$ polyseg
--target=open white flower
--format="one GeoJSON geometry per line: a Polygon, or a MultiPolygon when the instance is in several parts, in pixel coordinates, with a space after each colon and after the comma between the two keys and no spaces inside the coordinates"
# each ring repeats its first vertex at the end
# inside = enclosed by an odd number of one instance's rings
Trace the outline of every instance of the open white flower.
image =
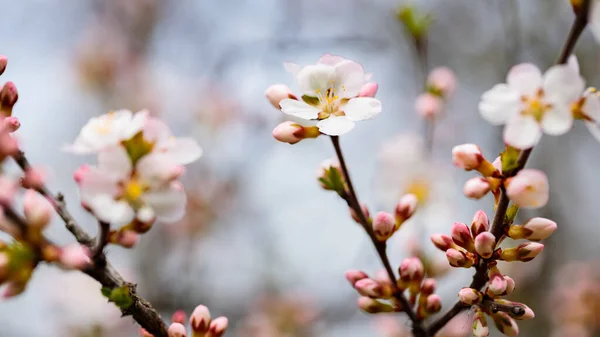
{"type": "Polygon", "coordinates": [[[155,217],[167,221],[178,221],[183,215],[185,210],[186,196],[180,183],[176,180],[182,172],[181,166],[174,165],[163,153],[151,153],[139,159],[134,168],[131,159],[123,146],[114,146],[101,152],[98,157],[98,167],[90,168],[83,173],[79,182],[82,201],[101,220],[116,225],[123,225],[127,224],[137,217],[141,222],[149,222],[155,217]]]}
{"type": "Polygon", "coordinates": [[[84,126],[73,144],[65,146],[65,150],[74,153],[81,154],[94,153],[121,142],[132,137],[142,129],[149,115],[148,111],[144,110],[138,112],[134,114],[128,110],[118,110],[93,118],[84,126]]]}
{"type": "Polygon", "coordinates": [[[301,100],[287,98],[280,102],[281,109],[284,113],[307,120],[319,120],[317,126],[322,133],[330,135],[341,135],[351,130],[354,126],[354,122],[372,118],[381,112],[381,102],[375,98],[367,97],[357,97],[366,81],[367,76],[360,64],[337,56],[327,54],[320,58],[316,65],[308,65],[301,69],[297,65],[286,64],[286,68],[296,75],[302,95],[301,100]]]}
{"type": "Polygon", "coordinates": [[[573,119],[570,105],[579,98],[584,88],[584,83],[575,64],[569,61],[569,64],[552,66],[543,76],[539,69],[533,64],[525,63],[514,66],[507,75],[507,83],[498,84],[483,94],[479,106],[479,110],[485,120],[496,125],[506,124],[504,131],[504,141],[511,146],[522,149],[532,148],[539,140],[543,132],[550,135],[560,135],[566,133],[572,127],[573,119]]]}

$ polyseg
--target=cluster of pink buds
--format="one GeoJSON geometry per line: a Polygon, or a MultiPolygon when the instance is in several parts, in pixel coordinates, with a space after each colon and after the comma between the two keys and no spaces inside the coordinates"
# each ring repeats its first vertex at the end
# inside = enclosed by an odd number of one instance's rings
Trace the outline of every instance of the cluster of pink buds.
{"type": "Polygon", "coordinates": [[[520,207],[527,208],[539,208],[545,206],[549,198],[549,186],[547,177],[543,172],[535,169],[522,169],[514,176],[508,176],[502,172],[509,173],[511,166],[516,160],[521,151],[508,147],[506,151],[492,163],[485,159],[480,148],[474,144],[462,144],[454,147],[452,151],[452,159],[455,166],[468,171],[477,170],[482,176],[469,179],[464,185],[463,192],[468,198],[479,199],[492,192],[497,200],[501,188],[505,189],[510,200],[520,207]]]}
{"type": "Polygon", "coordinates": [[[526,262],[535,258],[543,249],[545,245],[535,242],[526,242],[510,248],[497,248],[498,243],[506,236],[515,239],[526,239],[534,241],[540,241],[550,236],[557,228],[556,223],[548,219],[540,218],[534,218],[527,221],[522,225],[512,225],[498,238],[491,232],[488,217],[482,210],[475,213],[470,227],[463,223],[456,223],[452,226],[451,235],[441,234],[435,234],[430,237],[436,247],[445,252],[450,265],[454,267],[472,268],[487,270],[486,277],[488,281],[484,290],[464,288],[459,292],[459,300],[466,305],[475,306],[476,312],[473,329],[473,333],[476,337],[487,336],[489,332],[484,314],[491,316],[500,331],[509,336],[517,336],[518,328],[513,319],[529,319],[534,317],[533,311],[523,304],[507,301],[499,297],[508,295],[515,289],[515,281],[508,276],[501,273],[496,261],[515,261],[526,262]]]}
{"type": "MultiPolygon", "coordinates": [[[[425,278],[425,272],[423,264],[420,259],[414,257],[403,260],[399,268],[399,273],[400,277],[395,287],[401,292],[407,291],[409,294],[409,304],[416,307],[416,313],[420,320],[441,311],[441,299],[439,295],[435,294],[436,281],[431,278],[425,278]]],[[[400,312],[406,310],[395,298],[394,289],[385,271],[380,271],[374,278],[370,278],[365,272],[357,270],[346,271],[346,278],[361,296],[358,300],[358,305],[360,309],[368,313],[400,312]]]]}
{"type": "Polygon", "coordinates": [[[433,120],[438,118],[444,109],[444,105],[456,89],[456,77],[453,71],[446,67],[438,67],[431,71],[427,79],[426,88],[425,92],[418,96],[415,103],[415,108],[421,117],[429,120],[433,120]]]}
{"type": "MultiPolygon", "coordinates": [[[[189,322],[191,329],[191,335],[188,335],[188,332],[185,326],[186,322],[186,313],[181,310],[175,312],[172,317],[172,323],[168,329],[168,337],[220,337],[224,335],[228,326],[228,319],[222,316],[214,319],[212,319],[208,308],[203,305],[198,305],[190,315],[189,322]]],[[[143,329],[140,329],[140,337],[152,337],[154,336],[143,329]]]]}

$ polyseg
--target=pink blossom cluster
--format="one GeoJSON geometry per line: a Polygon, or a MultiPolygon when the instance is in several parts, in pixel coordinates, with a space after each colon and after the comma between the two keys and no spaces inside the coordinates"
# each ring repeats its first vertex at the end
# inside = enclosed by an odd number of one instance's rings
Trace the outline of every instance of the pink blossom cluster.
{"type": "Polygon", "coordinates": [[[418,96],[415,102],[415,108],[419,115],[423,118],[430,120],[438,119],[444,110],[444,106],[456,89],[456,77],[453,71],[447,67],[439,67],[432,70],[427,77],[426,90],[418,96]]]}
{"type": "MultiPolygon", "coordinates": [[[[172,322],[168,329],[168,337],[220,337],[224,335],[228,326],[228,319],[222,316],[212,319],[209,309],[203,305],[198,305],[193,311],[189,318],[189,325],[191,329],[191,335],[188,335],[188,331],[185,326],[186,322],[186,313],[181,310],[175,312],[172,317],[172,322]]],[[[155,337],[142,328],[140,332],[140,337],[155,337]]]]}

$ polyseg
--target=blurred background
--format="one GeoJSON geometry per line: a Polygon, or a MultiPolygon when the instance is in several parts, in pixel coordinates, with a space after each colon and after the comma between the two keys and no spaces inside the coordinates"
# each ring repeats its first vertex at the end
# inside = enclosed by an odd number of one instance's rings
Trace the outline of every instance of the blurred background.
{"type": "MultiPolygon", "coordinates": [[[[341,140],[360,199],[368,204],[372,212],[389,211],[402,193],[415,188],[425,190],[424,205],[393,239],[388,252],[394,265],[415,252],[446,265],[443,253],[434,250],[427,237],[434,232],[448,232],[454,220],[469,223],[476,209],[493,212],[492,196],[476,202],[462,197],[462,185],[472,175],[452,168],[450,151],[455,144],[477,142],[491,161],[503,149],[500,130],[488,124],[478,115],[477,104],[480,94],[502,80],[512,65],[528,60],[544,69],[554,63],[574,16],[567,0],[412,1],[412,5],[435,18],[428,35],[428,68],[447,65],[457,73],[458,88],[436,125],[431,152],[423,140],[424,122],[414,110],[414,99],[423,89],[424,74],[414,46],[396,15],[404,0],[220,0],[0,0],[0,53],[9,57],[9,66],[2,79],[16,82],[21,97],[14,112],[23,125],[17,133],[30,160],[49,169],[51,189],[64,193],[72,211],[89,232],[97,231],[94,220],[80,209],[72,174],[79,165],[94,160],[62,153],[60,147],[73,140],[86,120],[115,108],[148,109],[171,125],[177,135],[193,135],[205,150],[205,156],[188,168],[185,178],[189,206],[186,219],[174,224],[157,224],[132,251],[110,246],[107,256],[122,273],[139,284],[139,291],[168,319],[178,308],[190,312],[198,303],[208,305],[214,315],[226,315],[232,324],[226,336],[250,337],[375,336],[392,337],[405,324],[403,314],[392,319],[366,315],[356,308],[356,294],[344,278],[344,270],[358,268],[374,274],[381,266],[368,239],[350,217],[344,201],[320,189],[314,174],[320,162],[335,154],[328,139],[307,140],[293,146],[273,141],[270,130],[286,118],[264,99],[264,90],[273,83],[284,83],[296,90],[293,76],[284,70],[283,63],[313,64],[324,53],[338,54],[363,64],[379,84],[383,113],[374,120],[361,123],[341,140]]],[[[520,213],[521,221],[533,215],[551,218],[560,225],[541,256],[526,265],[515,264],[502,270],[516,279],[518,291],[511,297],[526,303],[536,312],[536,319],[519,323],[523,336],[591,336],[600,321],[599,245],[598,172],[600,146],[579,122],[573,131],[562,137],[544,137],[528,165],[546,170],[551,182],[551,201],[544,209],[520,213]]],[[[0,302],[0,337],[136,337],[138,328],[102,298],[98,283],[80,274],[45,266],[38,268],[24,295],[0,302]]],[[[597,44],[586,31],[575,50],[589,85],[598,83],[597,44]]],[[[439,278],[445,309],[455,303],[457,290],[469,283],[472,270],[459,270],[439,278]]],[[[73,242],[57,216],[48,235],[60,243],[73,242]]],[[[470,335],[468,313],[457,326],[460,335],[470,335]]]]}

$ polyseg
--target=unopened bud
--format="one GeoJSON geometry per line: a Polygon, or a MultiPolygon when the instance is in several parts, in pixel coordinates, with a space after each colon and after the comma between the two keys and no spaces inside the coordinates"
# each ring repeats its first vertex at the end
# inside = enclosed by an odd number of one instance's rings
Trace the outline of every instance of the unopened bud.
{"type": "Polygon", "coordinates": [[[452,159],[454,166],[468,171],[478,169],[481,164],[485,161],[480,147],[474,144],[464,144],[456,146],[452,149],[452,159]]]}
{"type": "Polygon", "coordinates": [[[450,68],[446,67],[437,67],[431,71],[429,75],[427,80],[430,91],[432,91],[439,94],[446,99],[447,99],[452,95],[455,90],[456,86],[456,77],[454,73],[450,68]]]}
{"type": "Polygon", "coordinates": [[[174,323],[169,326],[168,331],[168,337],[185,337],[187,336],[187,332],[184,326],[180,323],[174,323]]]}
{"type": "Polygon", "coordinates": [[[483,296],[484,295],[477,290],[472,288],[463,288],[458,292],[459,301],[467,305],[473,305],[481,303],[483,296]]]}
{"type": "Polygon", "coordinates": [[[542,252],[544,248],[544,245],[539,243],[533,242],[529,242],[521,244],[516,247],[506,249],[502,250],[500,255],[500,259],[506,261],[518,261],[525,262],[530,261],[535,258],[538,254],[542,252]]]}
{"type": "Polygon", "coordinates": [[[402,196],[396,206],[395,210],[395,214],[396,220],[399,226],[405,221],[409,219],[415,213],[418,203],[418,197],[414,194],[407,194],[402,196]]]}
{"type": "Polygon", "coordinates": [[[349,270],[345,272],[345,276],[346,278],[352,286],[354,286],[356,282],[363,279],[368,278],[368,276],[365,272],[358,270],[349,270]]]}
{"type": "Polygon", "coordinates": [[[472,331],[474,337],[485,337],[489,336],[489,328],[486,320],[485,315],[482,310],[476,310],[475,314],[474,315],[472,331]]]}
{"type": "Polygon", "coordinates": [[[369,278],[365,278],[358,281],[354,284],[355,289],[363,296],[366,296],[376,298],[380,298],[382,295],[382,286],[376,281],[369,278]]]}
{"type": "Polygon", "coordinates": [[[489,220],[487,214],[482,210],[478,210],[475,214],[472,221],[471,230],[473,237],[475,237],[481,233],[489,230],[489,220]]]}
{"type": "Polygon", "coordinates": [[[380,212],[375,215],[373,222],[373,231],[375,236],[377,240],[381,242],[385,241],[392,236],[395,230],[396,224],[394,217],[390,214],[386,212],[380,212]]]}
{"type": "Polygon", "coordinates": [[[452,227],[451,232],[453,241],[459,246],[464,248],[471,252],[475,252],[473,238],[471,232],[469,228],[465,223],[455,222],[452,227]]]}
{"type": "Polygon", "coordinates": [[[438,234],[432,234],[430,238],[434,245],[439,249],[445,252],[446,251],[451,248],[456,248],[457,246],[449,235],[437,233],[438,234]]]}
{"type": "Polygon", "coordinates": [[[276,84],[271,86],[265,91],[265,95],[271,104],[277,109],[281,109],[280,102],[285,99],[298,99],[291,91],[289,87],[283,84],[276,84]]]}
{"type": "Polygon", "coordinates": [[[45,183],[47,179],[47,173],[45,169],[39,168],[33,168],[29,167],[25,171],[24,177],[22,181],[22,187],[30,189],[40,189],[45,183]]]}
{"type": "MultiPolygon", "coordinates": [[[[361,224],[361,220],[360,218],[353,208],[349,208],[351,217],[356,223],[361,224]]],[[[367,220],[368,219],[370,218],[370,213],[368,208],[367,205],[361,202],[361,207],[363,214],[367,220]]]]}
{"type": "Polygon", "coordinates": [[[364,84],[361,89],[359,95],[359,97],[375,97],[376,94],[378,90],[378,84],[375,82],[369,82],[365,84],[364,84]]]}
{"type": "Polygon", "coordinates": [[[475,177],[468,180],[465,184],[463,188],[463,192],[466,197],[473,199],[481,199],[491,190],[491,186],[488,180],[484,178],[480,177],[475,177]]]}
{"type": "Polygon", "coordinates": [[[225,317],[218,317],[212,321],[209,327],[206,337],[220,337],[224,335],[228,326],[228,319],[225,317]]]}
{"type": "Polygon", "coordinates": [[[516,337],[519,333],[519,329],[517,324],[514,319],[511,318],[507,313],[503,312],[499,312],[491,315],[494,321],[496,326],[500,332],[509,337],[516,337]]]}
{"type": "Polygon", "coordinates": [[[7,157],[16,155],[19,151],[19,147],[16,139],[12,137],[8,129],[4,128],[0,128],[0,161],[4,160],[7,157]]]}
{"type": "Polygon", "coordinates": [[[13,82],[6,82],[0,90],[0,112],[6,117],[11,116],[14,105],[18,102],[18,92],[16,87],[13,82]]]}
{"type": "Polygon", "coordinates": [[[473,266],[475,262],[474,257],[473,259],[472,254],[468,254],[463,252],[456,249],[451,248],[446,251],[446,256],[451,266],[456,267],[469,268],[473,266]]]}
{"type": "Polygon", "coordinates": [[[516,204],[521,207],[534,209],[542,207],[547,204],[549,197],[549,189],[548,180],[546,174],[541,171],[533,169],[523,169],[515,176],[507,181],[506,192],[508,197],[516,204]]]}
{"type": "Polygon", "coordinates": [[[505,293],[508,285],[507,281],[504,276],[500,272],[497,266],[491,266],[488,275],[489,276],[488,287],[488,292],[493,295],[498,296],[505,293]]]}
{"type": "Polygon", "coordinates": [[[475,249],[478,254],[485,259],[488,259],[492,257],[495,247],[496,243],[496,239],[492,233],[486,231],[479,234],[475,239],[475,249]]]}
{"type": "Polygon", "coordinates": [[[339,162],[334,158],[330,159],[326,159],[320,164],[316,174],[322,188],[326,190],[330,190],[338,192],[343,192],[345,188],[345,182],[341,168],[339,162]]]}
{"type": "Polygon", "coordinates": [[[276,126],[272,133],[274,138],[278,141],[291,144],[295,144],[304,139],[309,138],[316,138],[321,134],[316,126],[308,126],[304,127],[299,124],[289,121],[286,121],[276,126]]]}
{"type": "Polygon", "coordinates": [[[407,282],[416,282],[420,283],[424,276],[424,267],[420,259],[416,257],[411,257],[403,260],[399,268],[399,272],[401,280],[407,282]]]}
{"type": "Polygon", "coordinates": [[[430,93],[426,92],[418,96],[415,102],[415,108],[417,112],[422,118],[431,119],[436,119],[441,113],[443,109],[443,100],[439,97],[430,93]]]}
{"type": "Polygon", "coordinates": [[[427,301],[425,306],[425,310],[429,313],[431,314],[436,313],[440,311],[442,306],[441,302],[441,298],[440,296],[436,294],[432,294],[427,297],[427,301]]]}
{"type": "Polygon", "coordinates": [[[18,118],[13,116],[9,116],[4,118],[2,123],[4,128],[10,132],[14,132],[18,130],[20,128],[21,124],[18,118]]]}
{"type": "Polygon", "coordinates": [[[0,75],[2,75],[7,67],[8,59],[6,56],[2,55],[0,55],[0,75]]]}
{"type": "Polygon", "coordinates": [[[40,194],[34,190],[28,189],[24,195],[24,215],[28,225],[41,230],[46,227],[50,220],[54,210],[53,207],[47,199],[40,194]]]}
{"type": "Polygon", "coordinates": [[[369,297],[362,296],[358,298],[358,307],[363,311],[369,313],[376,314],[374,313],[392,312],[395,310],[391,305],[383,303],[369,297]]]}
{"type": "Polygon", "coordinates": [[[428,278],[422,281],[424,282],[421,285],[421,294],[425,296],[430,295],[434,293],[436,287],[436,283],[435,279],[431,278],[428,278]]]}
{"type": "Polygon", "coordinates": [[[91,172],[91,166],[85,164],[81,166],[74,172],[73,177],[75,181],[78,185],[82,183],[89,172],[91,172]]]}
{"type": "Polygon", "coordinates": [[[211,322],[211,318],[209,309],[203,305],[198,305],[194,310],[190,316],[190,326],[194,332],[206,332],[211,322]]]}
{"type": "Polygon", "coordinates": [[[514,290],[516,285],[515,284],[515,280],[510,277],[505,275],[504,277],[507,283],[507,287],[504,294],[501,295],[510,295],[514,290]]]}
{"type": "Polygon", "coordinates": [[[187,318],[186,312],[182,310],[178,310],[174,312],[171,319],[172,322],[175,323],[185,324],[185,322],[187,318]]]}
{"type": "Polygon", "coordinates": [[[59,261],[63,267],[70,269],[83,269],[89,266],[91,262],[89,254],[89,249],[81,245],[76,243],[63,247],[61,251],[59,261]]]}
{"type": "Polygon", "coordinates": [[[533,310],[526,305],[522,303],[509,301],[502,299],[495,299],[493,303],[504,306],[506,308],[512,307],[512,310],[502,310],[505,312],[511,317],[518,320],[527,320],[531,319],[535,317],[533,310]]]}
{"type": "Polygon", "coordinates": [[[527,239],[533,241],[538,241],[543,240],[550,236],[557,228],[557,224],[553,221],[545,218],[538,217],[527,220],[524,225],[520,226],[511,226],[508,232],[508,236],[514,239],[527,239]]]}

